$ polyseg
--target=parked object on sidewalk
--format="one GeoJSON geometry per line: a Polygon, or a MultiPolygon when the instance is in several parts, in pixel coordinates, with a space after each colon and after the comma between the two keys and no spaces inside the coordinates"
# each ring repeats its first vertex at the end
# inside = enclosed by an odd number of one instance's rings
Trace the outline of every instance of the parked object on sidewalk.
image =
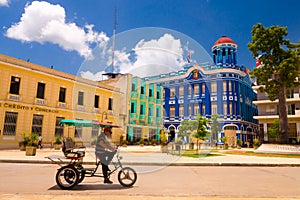
{"type": "Polygon", "coordinates": [[[41,148],[43,148],[42,143],[42,136],[43,135],[39,134],[38,139],[38,143],[37,148],[43,149],[41,148]]]}
{"type": "Polygon", "coordinates": [[[26,149],[26,154],[24,155],[29,156],[35,156],[36,154],[36,150],[38,141],[38,137],[35,133],[29,132],[31,133],[24,133],[25,137],[29,138],[25,140],[27,140],[26,149]]]}

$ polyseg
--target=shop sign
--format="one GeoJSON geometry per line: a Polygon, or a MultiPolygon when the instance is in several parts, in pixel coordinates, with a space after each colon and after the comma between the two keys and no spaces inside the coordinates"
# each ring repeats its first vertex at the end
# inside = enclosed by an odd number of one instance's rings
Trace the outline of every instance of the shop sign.
{"type": "Polygon", "coordinates": [[[0,107],[2,107],[12,109],[22,110],[35,111],[39,112],[54,113],[59,113],[59,111],[57,110],[46,108],[39,107],[35,106],[28,106],[19,104],[7,103],[0,103],[0,107]]]}

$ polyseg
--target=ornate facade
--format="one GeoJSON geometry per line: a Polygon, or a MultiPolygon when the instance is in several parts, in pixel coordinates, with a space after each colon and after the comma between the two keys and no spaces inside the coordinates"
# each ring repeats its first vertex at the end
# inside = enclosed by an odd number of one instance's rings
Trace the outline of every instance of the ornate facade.
{"type": "Polygon", "coordinates": [[[229,37],[223,36],[216,41],[212,48],[214,65],[197,65],[187,66],[183,69],[176,72],[145,78],[146,82],[160,84],[164,89],[164,123],[165,129],[169,134],[169,140],[173,140],[178,133],[178,129],[182,120],[195,119],[198,114],[210,118],[215,114],[219,116],[218,120],[222,131],[217,135],[213,136],[213,140],[220,140],[221,137],[226,136],[229,138],[228,144],[236,146],[236,138],[240,138],[243,142],[243,146],[247,142],[251,142],[258,132],[257,120],[252,117],[258,114],[257,107],[252,103],[256,98],[256,94],[252,88],[252,82],[246,68],[237,64],[237,45],[229,37]]]}

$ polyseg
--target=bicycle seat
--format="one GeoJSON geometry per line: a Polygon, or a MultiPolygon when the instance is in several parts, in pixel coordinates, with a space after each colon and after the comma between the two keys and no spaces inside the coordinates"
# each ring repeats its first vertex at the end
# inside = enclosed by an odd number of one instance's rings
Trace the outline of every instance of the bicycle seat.
{"type": "Polygon", "coordinates": [[[70,149],[66,149],[64,152],[65,157],[68,158],[81,158],[85,156],[85,151],[77,148],[72,148],[70,149]]]}

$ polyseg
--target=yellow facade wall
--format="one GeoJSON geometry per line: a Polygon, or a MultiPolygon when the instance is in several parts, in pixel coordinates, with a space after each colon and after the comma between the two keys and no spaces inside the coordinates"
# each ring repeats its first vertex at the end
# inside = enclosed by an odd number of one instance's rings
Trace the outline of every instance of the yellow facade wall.
{"type": "MultiPolygon", "coordinates": [[[[32,127],[33,114],[43,115],[42,132],[43,140],[46,144],[54,141],[56,124],[56,117],[62,117],[65,119],[76,119],[104,121],[109,121],[113,123],[118,124],[119,119],[121,94],[117,88],[98,82],[88,80],[41,66],[6,56],[0,54],[0,144],[1,148],[13,148],[18,146],[18,142],[22,140],[21,133],[25,131],[31,131],[32,127]],[[17,112],[18,114],[15,135],[4,135],[5,112],[17,112]],[[21,81],[18,95],[10,94],[10,85],[12,76],[20,78],[21,81]],[[44,99],[40,99],[36,98],[38,81],[45,84],[45,94],[44,99]],[[59,93],[60,87],[66,88],[65,102],[59,102],[59,93]],[[84,92],[83,105],[78,105],[78,91],[84,92]],[[94,107],[95,94],[100,97],[99,108],[94,107]],[[112,109],[108,109],[109,97],[113,100],[112,109]]],[[[81,140],[85,143],[91,142],[91,134],[92,128],[85,126],[82,130],[82,138],[77,138],[77,140],[81,140]]],[[[64,136],[74,137],[75,127],[64,127],[64,136]]],[[[118,142],[123,128],[113,130],[113,141],[118,142]]]]}

